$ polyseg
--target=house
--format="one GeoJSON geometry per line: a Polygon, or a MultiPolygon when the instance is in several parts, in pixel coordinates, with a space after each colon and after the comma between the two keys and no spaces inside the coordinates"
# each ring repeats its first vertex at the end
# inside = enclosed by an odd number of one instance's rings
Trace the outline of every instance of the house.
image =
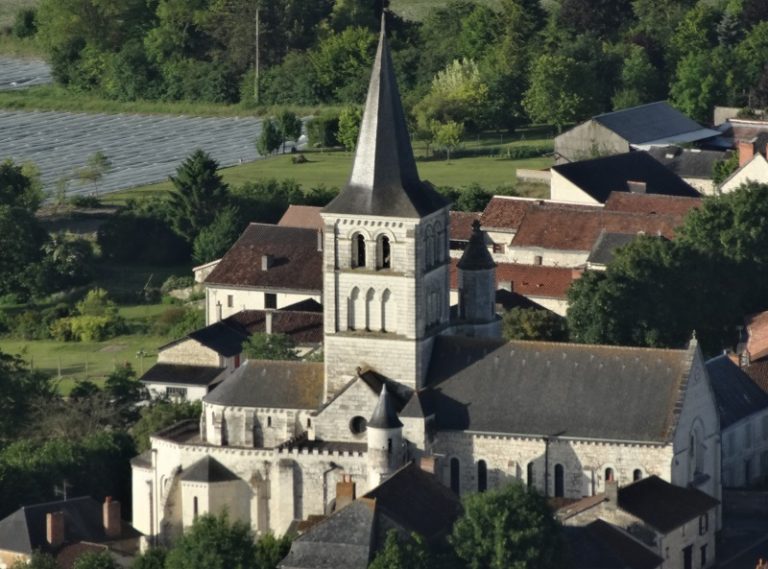
{"type": "Polygon", "coordinates": [[[18,561],[29,561],[34,552],[41,551],[53,555],[61,569],[70,569],[76,558],[88,551],[109,551],[119,560],[135,555],[138,551],[139,535],[131,526],[122,521],[120,503],[108,497],[102,505],[91,497],[86,496],[57,501],[24,506],[0,521],[0,563],[4,567],[9,567],[18,561]]]}
{"type": "Polygon", "coordinates": [[[319,569],[337,567],[365,569],[383,547],[389,531],[394,530],[404,539],[417,532],[431,546],[444,543],[461,511],[461,505],[457,497],[431,473],[410,462],[401,468],[380,485],[355,500],[355,482],[345,479],[337,483],[335,510],[332,514],[315,524],[292,542],[290,551],[278,566],[281,569],[319,569]]]}
{"type": "Polygon", "coordinates": [[[709,150],[697,148],[684,148],[677,146],[652,147],[646,152],[698,191],[704,195],[713,195],[717,193],[713,178],[714,169],[717,162],[728,159],[729,153],[717,150],[709,150]]]}
{"type": "Polygon", "coordinates": [[[764,132],[750,139],[739,141],[737,147],[739,162],[739,166],[719,187],[720,193],[729,193],[750,182],[763,183],[768,183],[768,160],[766,160],[766,154],[768,143],[768,132],[764,132]]]}
{"type": "Polygon", "coordinates": [[[723,485],[730,488],[747,487],[768,480],[768,395],[754,383],[746,373],[727,355],[721,355],[707,361],[706,365],[715,397],[721,428],[722,452],[722,475],[723,485]]]}
{"type": "MultiPolygon", "coordinates": [[[[592,527],[597,522],[602,524],[603,531],[608,535],[607,528],[611,527],[614,533],[621,533],[627,543],[634,542],[633,546],[643,558],[649,557],[639,546],[661,559],[665,569],[691,569],[695,567],[706,568],[715,565],[715,540],[718,500],[696,489],[676,486],[656,476],[649,476],[623,486],[614,482],[607,485],[605,492],[569,505],[558,510],[558,518],[568,527],[592,527]]],[[[649,566],[655,566],[650,558],[649,566]]]]}
{"type": "Polygon", "coordinates": [[[620,154],[639,149],[644,150],[654,147],[701,142],[719,135],[719,131],[705,128],[672,107],[665,100],[598,115],[555,137],[555,153],[558,164],[583,160],[600,156],[620,154]]]}
{"type": "Polygon", "coordinates": [[[558,202],[568,202],[591,205],[604,204],[612,192],[626,192],[642,194],[655,194],[694,198],[702,196],[698,191],[645,152],[630,152],[553,166],[550,189],[550,200],[558,202]]]}
{"type": "Polygon", "coordinates": [[[459,496],[518,480],[550,496],[577,499],[605,491],[605,483],[655,475],[679,487],[692,485],[719,500],[720,486],[718,417],[703,358],[694,338],[686,348],[669,350],[502,340],[495,306],[497,269],[480,226],[474,222],[467,246],[453,269],[449,245],[449,203],[418,175],[386,37],[382,27],[349,183],[322,211],[323,363],[248,360],[203,398],[200,418],[173,426],[150,437],[151,450],[132,464],[135,527],[162,542],[173,540],[193,516],[237,504],[237,515],[259,535],[271,531],[279,535],[314,517],[328,514],[338,502],[336,481],[353,481],[363,494],[381,487],[410,460],[434,460],[436,478],[459,496]],[[188,476],[203,459],[214,459],[227,471],[215,476],[188,476]],[[452,270],[456,271],[457,310],[450,306],[452,270]]]}
{"type": "Polygon", "coordinates": [[[204,283],[205,290],[206,324],[212,324],[243,310],[279,309],[307,299],[322,302],[322,237],[318,230],[257,223],[251,223],[236,242],[206,277],[204,283]]]}

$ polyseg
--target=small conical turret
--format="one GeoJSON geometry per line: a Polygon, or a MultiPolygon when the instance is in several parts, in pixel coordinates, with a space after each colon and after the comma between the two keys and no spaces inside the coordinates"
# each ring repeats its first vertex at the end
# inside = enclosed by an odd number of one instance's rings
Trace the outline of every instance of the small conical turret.
{"type": "Polygon", "coordinates": [[[385,385],[382,389],[375,409],[367,426],[368,452],[368,471],[369,487],[373,488],[379,484],[388,476],[402,465],[403,459],[403,425],[397,415],[394,402],[385,385]]]}
{"type": "Polygon", "coordinates": [[[397,415],[392,398],[384,384],[377,405],[368,424],[368,428],[390,429],[399,428],[403,426],[397,415]]]}
{"type": "Polygon", "coordinates": [[[474,220],[472,226],[473,230],[469,241],[457,265],[458,268],[464,270],[485,270],[495,268],[496,264],[494,261],[485,244],[484,234],[480,227],[480,221],[474,220]]]}

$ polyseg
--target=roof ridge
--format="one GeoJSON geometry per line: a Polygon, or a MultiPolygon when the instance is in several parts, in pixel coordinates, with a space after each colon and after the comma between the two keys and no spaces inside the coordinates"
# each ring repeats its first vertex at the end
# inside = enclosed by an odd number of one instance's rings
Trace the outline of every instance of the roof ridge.
{"type": "Polygon", "coordinates": [[[654,102],[646,103],[623,109],[620,109],[612,111],[599,114],[592,117],[592,119],[596,119],[600,117],[608,116],[616,114],[625,113],[629,111],[642,108],[665,103],[671,107],[667,99],[662,99],[654,102]]]}
{"type": "Polygon", "coordinates": [[[578,348],[586,348],[595,347],[606,348],[614,350],[627,350],[652,352],[650,351],[687,353],[689,348],[663,348],[640,346],[625,346],[606,344],[580,343],[548,341],[536,340],[509,340],[506,344],[523,344],[534,345],[534,344],[550,346],[564,346],[578,348]]]}

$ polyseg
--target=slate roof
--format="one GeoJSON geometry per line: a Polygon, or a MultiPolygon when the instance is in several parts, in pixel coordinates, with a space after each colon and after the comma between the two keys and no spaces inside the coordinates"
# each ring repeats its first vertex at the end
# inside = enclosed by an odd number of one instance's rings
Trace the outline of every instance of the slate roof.
{"type": "Polygon", "coordinates": [[[653,147],[647,151],[650,155],[674,173],[682,178],[712,179],[715,162],[729,158],[728,154],[720,151],[695,149],[685,149],[675,146],[653,147]]]}
{"type": "Polygon", "coordinates": [[[221,383],[203,398],[205,403],[229,406],[304,409],[318,409],[323,399],[324,367],[322,363],[253,360],[249,360],[232,373],[221,383]]]}
{"type": "Polygon", "coordinates": [[[51,551],[46,539],[46,514],[56,512],[64,512],[65,542],[91,541],[102,542],[107,540],[103,527],[102,504],[90,497],[86,496],[22,507],[0,521],[0,549],[27,554],[31,554],[35,550],[51,551]]]}
{"type": "Polygon", "coordinates": [[[521,294],[503,289],[497,289],[495,295],[495,303],[500,306],[505,310],[510,310],[514,308],[528,309],[547,310],[545,307],[529,299],[521,294]]]}
{"type": "Polygon", "coordinates": [[[204,281],[206,285],[215,285],[318,292],[322,290],[322,251],[318,251],[316,230],[257,223],[251,223],[204,281]],[[262,255],[273,255],[273,265],[270,269],[262,271],[262,255]]]}
{"type": "Polygon", "coordinates": [[[482,214],[478,212],[472,212],[450,211],[449,239],[452,241],[469,241],[472,234],[472,224],[475,220],[479,220],[482,214]]]}
{"type": "Polygon", "coordinates": [[[606,265],[612,260],[617,249],[628,244],[637,238],[637,234],[613,233],[602,231],[592,248],[586,262],[595,264],[606,265]]]}
{"type": "Polygon", "coordinates": [[[586,526],[587,532],[606,549],[610,551],[626,567],[633,569],[654,569],[661,566],[664,560],[650,549],[620,529],[602,520],[597,520],[586,526]]]}
{"type": "MultiPolygon", "coordinates": [[[[284,334],[292,338],[297,345],[322,343],[323,339],[323,315],[321,310],[317,311],[315,306],[321,306],[314,301],[310,300],[301,305],[298,304],[271,312],[272,316],[272,332],[278,334],[284,334]],[[290,309],[294,307],[312,309],[306,310],[290,309]]],[[[247,335],[266,332],[266,317],[268,310],[245,310],[231,316],[224,321],[231,323],[236,323],[245,329],[247,335]]]]}
{"type": "Polygon", "coordinates": [[[661,532],[667,533],[704,514],[719,504],[718,500],[694,488],[686,488],[673,485],[654,475],[619,489],[618,495],[619,507],[637,517],[661,532]]]}
{"type": "Polygon", "coordinates": [[[383,429],[390,429],[402,427],[403,425],[397,417],[396,406],[391,395],[387,391],[386,385],[384,385],[381,390],[377,404],[371,417],[368,423],[368,427],[383,429]]]}
{"type": "Polygon", "coordinates": [[[700,193],[645,152],[631,152],[627,153],[553,166],[552,170],[560,174],[599,203],[605,203],[611,192],[629,192],[628,181],[644,182],[646,186],[645,193],[692,197],[701,197],[700,193]]]}
{"type": "Polygon", "coordinates": [[[289,205],[287,209],[277,224],[278,226],[289,227],[293,227],[318,230],[323,230],[324,226],[320,213],[323,208],[318,206],[296,205],[289,205]]]}
{"type": "Polygon", "coordinates": [[[420,399],[427,413],[436,415],[436,427],[443,430],[461,430],[541,436],[559,434],[563,437],[668,443],[675,429],[693,354],[692,350],[672,350],[520,341],[506,342],[502,340],[439,336],[435,341],[427,377],[427,388],[420,399]]]}
{"type": "Polygon", "coordinates": [[[139,380],[144,383],[162,383],[190,385],[205,386],[212,384],[227,369],[222,367],[217,367],[190,365],[167,363],[157,363],[150,368],[139,380]]]}
{"type": "Polygon", "coordinates": [[[421,181],[417,171],[383,22],[380,37],[374,62],[351,175],[345,188],[322,211],[327,213],[420,218],[447,206],[449,202],[429,184],[421,181]]]}
{"type": "Polygon", "coordinates": [[[484,270],[493,269],[496,265],[485,243],[485,234],[480,228],[480,223],[477,219],[473,223],[472,233],[469,242],[456,266],[462,270],[484,270]]]}
{"type": "Polygon", "coordinates": [[[180,478],[183,481],[205,483],[215,483],[239,480],[240,478],[215,459],[209,456],[205,456],[182,471],[180,478]]]}
{"type": "Polygon", "coordinates": [[[660,141],[678,141],[682,142],[698,140],[716,136],[718,132],[705,128],[672,107],[665,101],[656,102],[603,114],[593,117],[595,121],[617,134],[631,144],[637,145],[660,141]]]}
{"type": "Polygon", "coordinates": [[[655,194],[645,194],[622,192],[611,192],[605,204],[605,211],[620,211],[632,213],[669,215],[682,217],[686,215],[693,209],[700,207],[703,202],[702,197],[686,197],[655,194]]]}
{"type": "Polygon", "coordinates": [[[753,414],[768,408],[768,395],[752,381],[750,377],[725,355],[721,355],[706,361],[706,367],[714,394],[719,417],[721,430],[753,414]]]}

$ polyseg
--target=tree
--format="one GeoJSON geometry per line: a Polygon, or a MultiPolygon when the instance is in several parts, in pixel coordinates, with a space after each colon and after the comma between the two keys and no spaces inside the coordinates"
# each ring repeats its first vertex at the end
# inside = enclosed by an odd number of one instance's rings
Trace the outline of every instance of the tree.
{"type": "Polygon", "coordinates": [[[176,170],[176,176],[169,177],[175,189],[170,194],[170,206],[168,210],[171,224],[175,232],[191,244],[203,228],[211,224],[220,208],[227,203],[228,189],[218,172],[218,163],[205,152],[199,149],[191,154],[176,170]]]}
{"type": "Polygon", "coordinates": [[[567,329],[565,319],[551,311],[544,309],[536,309],[515,307],[504,313],[502,323],[502,332],[505,339],[512,340],[529,340],[562,341],[567,341],[567,329]]]}
{"type": "Polygon", "coordinates": [[[243,225],[237,210],[233,207],[226,207],[219,212],[213,222],[208,226],[202,229],[193,242],[193,260],[200,265],[222,257],[238,238],[243,225]]]}
{"type": "Polygon", "coordinates": [[[39,263],[43,257],[43,246],[46,240],[46,234],[32,212],[23,208],[0,205],[0,295],[9,294],[18,294],[23,298],[34,292],[40,267],[39,263]]]}
{"type": "Polygon", "coordinates": [[[285,153],[285,145],[287,140],[297,141],[301,135],[303,123],[297,115],[291,111],[287,110],[283,110],[278,114],[276,122],[281,138],[282,148],[282,152],[285,153]]]}
{"type": "Polygon", "coordinates": [[[295,348],[295,344],[291,338],[284,334],[277,334],[255,333],[243,344],[243,352],[246,357],[250,359],[273,360],[298,360],[298,355],[295,348]]]}
{"type": "Polygon", "coordinates": [[[11,569],[60,569],[55,559],[52,555],[38,551],[34,551],[28,561],[22,558],[18,558],[11,566],[11,569]]]}
{"type": "Polygon", "coordinates": [[[473,182],[467,186],[462,188],[458,191],[454,200],[454,209],[459,211],[474,212],[480,212],[484,210],[486,206],[494,195],[478,184],[473,182]]]}
{"type": "Polygon", "coordinates": [[[370,73],[370,66],[376,49],[377,37],[368,29],[361,27],[349,27],[340,32],[333,32],[321,40],[315,48],[309,52],[309,56],[316,82],[316,90],[319,100],[327,103],[336,102],[361,102],[364,98],[370,73]]]}
{"type": "Polygon", "coordinates": [[[107,156],[102,151],[98,151],[88,158],[86,166],[75,171],[75,176],[80,180],[81,184],[92,183],[97,190],[98,184],[103,178],[112,168],[111,162],[107,156]]]}
{"type": "Polygon", "coordinates": [[[230,523],[226,513],[219,516],[207,514],[197,517],[193,524],[178,540],[166,557],[165,569],[249,569],[254,566],[255,554],[255,547],[249,526],[241,522],[230,523]]]}
{"type": "Polygon", "coordinates": [[[362,111],[360,107],[356,106],[345,106],[339,114],[338,128],[336,137],[346,150],[351,152],[355,149],[359,135],[362,118],[362,111]]]}
{"type": "Polygon", "coordinates": [[[726,82],[722,79],[728,76],[729,64],[727,60],[728,53],[719,48],[712,51],[696,52],[686,55],[677,66],[670,91],[672,103],[685,114],[700,122],[708,122],[715,104],[721,104],[726,98],[726,82]]]}
{"type": "Polygon", "coordinates": [[[657,100],[662,87],[662,83],[659,71],[652,65],[645,49],[635,44],[628,46],[628,52],[622,63],[619,91],[614,94],[612,101],[614,109],[627,108],[657,100]]]}
{"type": "Polygon", "coordinates": [[[107,551],[96,552],[88,551],[78,557],[73,564],[72,569],[118,569],[118,566],[112,555],[107,551]]]}
{"type": "Polygon", "coordinates": [[[153,401],[149,406],[143,408],[140,413],[140,418],[130,431],[138,452],[142,452],[150,448],[149,435],[180,421],[190,419],[199,419],[202,408],[200,401],[190,402],[153,401]]]}
{"type": "Polygon", "coordinates": [[[17,356],[8,355],[0,351],[0,441],[8,441],[24,430],[30,418],[29,413],[35,401],[48,400],[53,396],[54,388],[48,377],[40,373],[29,369],[23,360],[17,356]]]}
{"type": "Polygon", "coordinates": [[[18,165],[11,160],[5,160],[0,163],[0,206],[8,206],[21,208],[34,213],[39,207],[43,199],[42,187],[39,182],[39,170],[32,164],[18,165]]]}
{"type": "Polygon", "coordinates": [[[464,499],[464,514],[455,522],[450,541],[459,557],[470,569],[555,569],[563,566],[563,551],[561,530],[544,498],[516,481],[501,488],[481,493],[471,494],[464,499]]]}
{"type": "Polygon", "coordinates": [[[164,569],[167,555],[167,550],[160,547],[153,547],[141,553],[136,557],[131,567],[133,569],[164,569]]]}
{"type": "Polygon", "coordinates": [[[464,124],[453,121],[449,121],[445,123],[434,121],[430,127],[433,133],[434,143],[438,148],[443,148],[446,152],[446,158],[449,163],[451,151],[459,145],[464,132],[464,124]]]}
{"type": "Polygon", "coordinates": [[[437,569],[438,565],[422,537],[415,533],[405,539],[401,539],[396,529],[390,529],[387,533],[383,548],[377,552],[375,557],[367,569],[437,569]]]}
{"type": "Polygon", "coordinates": [[[559,27],[575,34],[590,32],[602,38],[616,37],[632,16],[631,0],[561,0],[558,17],[559,27]]]}
{"type": "Polygon", "coordinates": [[[130,364],[126,363],[118,366],[108,375],[104,385],[104,391],[109,396],[111,405],[117,415],[121,417],[124,424],[134,424],[138,416],[137,404],[148,397],[147,391],[143,384],[137,380],[136,373],[130,364]]]}
{"type": "Polygon", "coordinates": [[[280,147],[282,142],[282,136],[278,125],[274,118],[270,117],[262,121],[262,129],[259,137],[256,143],[256,148],[260,155],[265,157],[270,155],[280,147]]]}
{"type": "Polygon", "coordinates": [[[738,153],[734,152],[726,158],[716,161],[713,166],[712,179],[715,186],[719,186],[734,172],[738,169],[739,161],[738,153]]]}
{"type": "Polygon", "coordinates": [[[277,569],[278,564],[283,560],[290,550],[291,542],[290,535],[286,534],[277,539],[272,533],[268,533],[261,536],[255,544],[255,565],[256,569],[277,569]]]}

